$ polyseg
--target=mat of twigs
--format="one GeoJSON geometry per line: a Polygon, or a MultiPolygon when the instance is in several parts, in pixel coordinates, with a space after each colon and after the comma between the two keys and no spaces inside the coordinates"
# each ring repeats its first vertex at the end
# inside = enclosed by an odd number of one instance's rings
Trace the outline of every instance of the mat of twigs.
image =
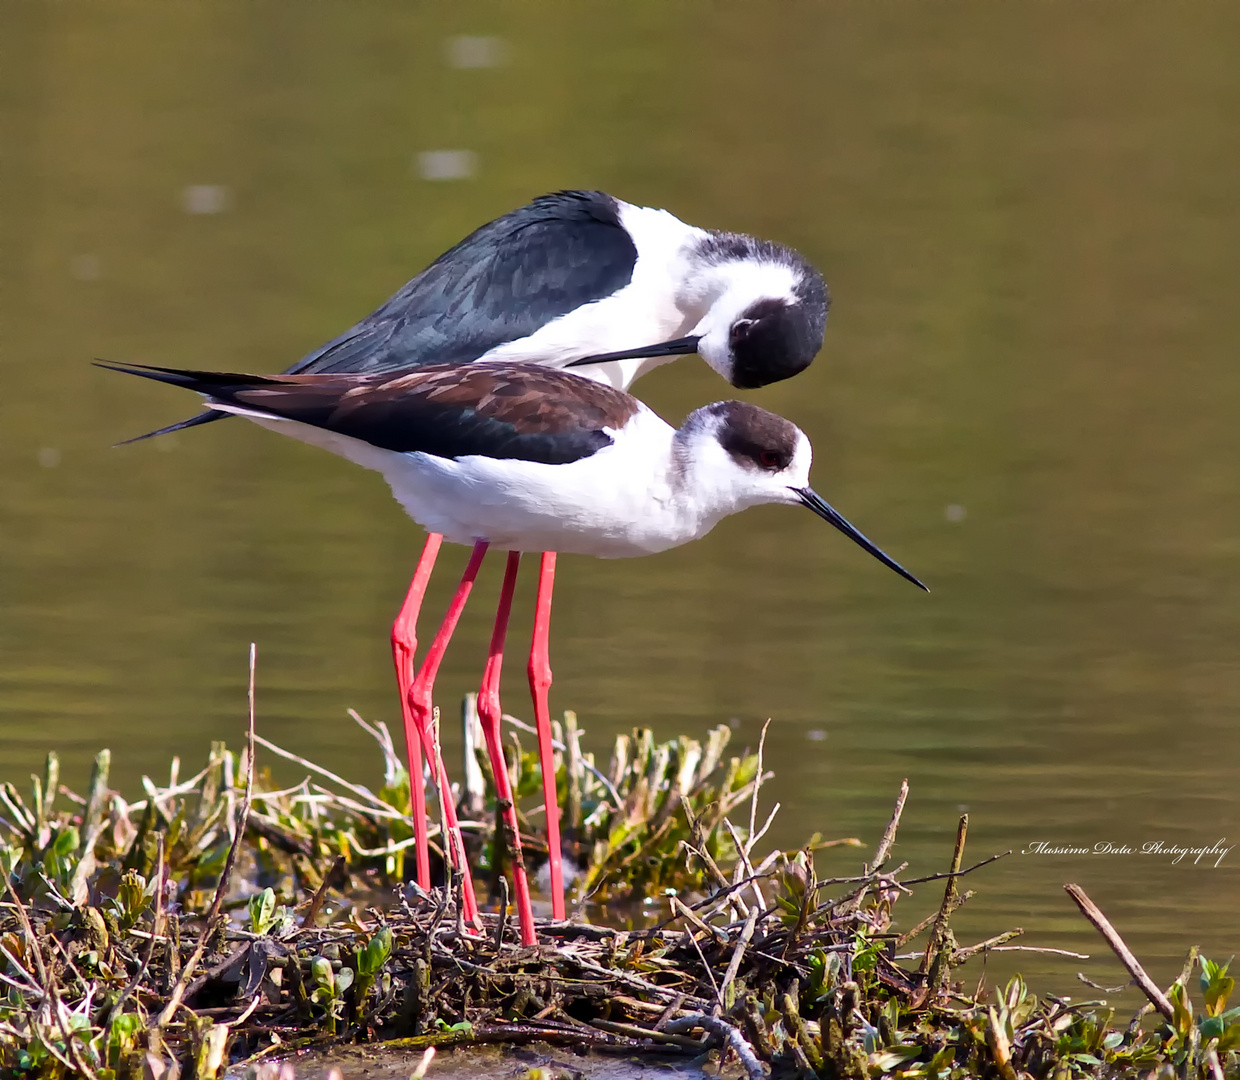
{"type": "MultiPolygon", "coordinates": [[[[217,1076],[227,1067],[267,1075],[273,1062],[312,1047],[360,1041],[400,1050],[537,1042],[608,1053],[727,1058],[755,1079],[772,1073],[846,1077],[1146,1075],[1156,1068],[1217,1079],[1237,1068],[1240,1010],[1226,1008],[1233,982],[1223,966],[1192,953],[1180,978],[1166,991],[1154,984],[1108,921],[1076,885],[1064,886],[1148,1000],[1136,1015],[1118,1026],[1105,999],[1036,998],[1018,977],[999,992],[965,991],[957,969],[974,958],[1013,948],[1019,928],[962,945],[952,931],[952,913],[971,896],[959,882],[1003,855],[965,865],[966,815],[942,871],[914,876],[890,861],[909,788],[903,784],[881,838],[851,877],[819,878],[813,853],[828,845],[817,838],[798,851],[756,852],[777,808],[764,808],[762,751],[728,758],[726,727],[702,743],[685,737],[658,745],[647,730],[617,742],[606,770],[583,752],[572,714],[557,732],[562,750],[557,764],[580,889],[611,896],[660,895],[663,922],[629,930],[585,921],[539,922],[537,947],[521,947],[507,910],[493,796],[470,768],[460,799],[480,880],[491,880],[497,897],[475,927],[464,924],[456,881],[424,892],[402,881],[409,843],[407,782],[383,725],[367,726],[384,752],[384,783],[376,794],[255,735],[252,659],[248,748],[239,759],[217,744],[202,772],[182,782],[175,763],[166,786],[144,781],[146,798],[130,803],[108,787],[108,755],[100,754],[85,797],[61,785],[54,754],[26,800],[9,782],[0,787],[0,840],[7,895],[0,908],[0,1067],[8,1076],[217,1076]],[[897,903],[916,888],[940,890],[934,914],[905,930],[896,917],[897,903]],[[280,789],[256,764],[256,752],[299,762],[308,775],[301,784],[280,789]],[[1200,1004],[1187,991],[1196,971],[1200,1004]]],[[[536,767],[517,742],[508,761],[520,793],[541,790],[536,767]]],[[[521,828],[536,859],[540,834],[533,812],[521,828]]]]}

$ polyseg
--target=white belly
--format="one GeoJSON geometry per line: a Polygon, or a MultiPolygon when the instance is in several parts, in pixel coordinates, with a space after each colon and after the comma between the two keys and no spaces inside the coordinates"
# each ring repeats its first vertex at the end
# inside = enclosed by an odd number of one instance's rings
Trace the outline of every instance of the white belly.
{"type": "Polygon", "coordinates": [[[627,456],[625,470],[607,468],[611,446],[580,462],[556,465],[467,457],[452,461],[421,454],[402,455],[383,469],[396,498],[415,521],[451,541],[468,545],[483,539],[501,550],[554,551],[608,558],[633,557],[669,549],[694,537],[671,507],[665,481],[635,468],[627,456]]]}
{"type": "Polygon", "coordinates": [[[706,520],[674,496],[669,468],[672,428],[644,408],[614,444],[578,461],[557,465],[471,456],[453,460],[420,453],[397,453],[309,425],[228,408],[263,426],[328,450],[384,475],[398,501],[415,522],[453,542],[468,545],[484,539],[500,550],[553,551],[609,558],[636,557],[669,549],[706,534],[719,518],[706,520]]]}

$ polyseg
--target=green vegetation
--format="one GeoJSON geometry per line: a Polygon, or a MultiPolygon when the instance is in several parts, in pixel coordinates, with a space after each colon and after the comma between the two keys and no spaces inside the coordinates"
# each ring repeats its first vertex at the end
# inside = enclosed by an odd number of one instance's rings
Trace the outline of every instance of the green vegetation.
{"type": "MultiPolygon", "coordinates": [[[[754,1080],[766,1072],[834,1077],[954,1077],[1201,1076],[1216,1080],[1238,1068],[1240,1008],[1227,1007],[1235,983],[1227,967],[1194,954],[1167,993],[1152,984],[1102,915],[1074,885],[1068,891],[1132,971],[1151,1003],[1125,1024],[1105,1002],[1035,997],[1018,977],[996,995],[966,994],[954,974],[959,965],[1007,943],[1019,930],[963,947],[950,929],[952,913],[966,900],[958,880],[994,859],[962,867],[968,818],[962,818],[948,871],[916,879],[886,867],[908,790],[905,784],[878,849],[853,877],[822,879],[814,868],[818,837],[798,851],[754,855],[772,817],[758,814],[764,774],[761,752],[728,756],[729,730],[659,744],[647,729],[617,740],[605,772],[582,749],[571,713],[560,730],[557,772],[581,892],[613,902],[661,894],[663,923],[621,929],[581,922],[542,924],[538,948],[519,947],[503,912],[486,913],[477,929],[463,924],[455,880],[426,894],[402,882],[409,842],[407,779],[384,726],[369,727],[383,755],[384,781],[377,793],[302,760],[306,779],[279,789],[266,769],[253,774],[253,747],[300,760],[256,736],[241,756],[214,744],[203,769],[182,781],[175,761],[165,786],[144,778],[145,799],[130,803],[108,787],[109,752],[100,752],[85,797],[61,786],[55,754],[24,798],[10,782],[0,787],[0,858],[8,892],[0,911],[0,1067],[7,1076],[218,1076],[231,1061],[259,1073],[288,1050],[345,1041],[414,1048],[537,1041],[665,1055],[733,1054],[754,1080]],[[944,882],[942,901],[929,919],[901,934],[892,910],[912,886],[944,882]]],[[[466,790],[461,798],[480,879],[498,866],[490,792],[466,790]]],[[[537,763],[513,737],[509,762],[519,793],[540,791],[537,763]]],[[[541,843],[535,820],[521,823],[535,859],[541,843]]]]}

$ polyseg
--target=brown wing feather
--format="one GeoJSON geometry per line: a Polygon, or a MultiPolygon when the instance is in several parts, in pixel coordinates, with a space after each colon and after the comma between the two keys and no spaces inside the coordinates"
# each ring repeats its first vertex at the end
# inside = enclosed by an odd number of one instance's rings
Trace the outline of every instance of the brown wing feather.
{"type": "MultiPolygon", "coordinates": [[[[355,377],[349,382],[361,382],[342,395],[336,415],[341,417],[377,404],[414,396],[448,409],[471,409],[481,416],[508,424],[520,434],[548,434],[556,431],[622,427],[637,411],[639,403],[629,394],[569,373],[532,364],[477,363],[464,367],[427,368],[391,379],[355,377]]],[[[339,376],[301,376],[288,379],[325,379],[345,381],[339,376]]]]}
{"type": "Polygon", "coordinates": [[[605,431],[619,429],[641,408],[635,397],[568,372],[527,364],[476,363],[466,366],[427,368],[394,377],[382,375],[317,375],[268,377],[262,384],[212,388],[211,396],[359,438],[386,449],[425,452],[452,458],[470,454],[553,462],[574,461],[612,443],[605,431]]]}

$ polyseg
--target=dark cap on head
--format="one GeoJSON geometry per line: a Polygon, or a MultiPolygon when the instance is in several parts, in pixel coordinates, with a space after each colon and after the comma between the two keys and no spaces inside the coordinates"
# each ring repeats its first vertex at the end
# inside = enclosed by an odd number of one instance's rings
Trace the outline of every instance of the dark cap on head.
{"type": "Polygon", "coordinates": [[[736,261],[785,267],[792,271],[793,283],[790,294],[757,299],[736,318],[728,337],[732,365],[728,380],[739,389],[753,389],[791,377],[807,367],[822,346],[830,299],[821,273],[797,251],[784,245],[738,233],[714,232],[701,241],[697,253],[710,264],[723,265],[736,261]]]}
{"type": "Polygon", "coordinates": [[[799,441],[799,432],[795,425],[782,417],[751,404],[739,401],[727,401],[717,403],[709,407],[710,414],[719,418],[716,436],[718,442],[739,465],[778,473],[791,463],[799,441]]]}
{"type": "Polygon", "coordinates": [[[795,300],[789,302],[775,297],[759,300],[746,309],[732,326],[729,341],[733,362],[731,383],[741,389],[757,388],[798,374],[808,366],[822,346],[828,309],[828,296],[822,277],[811,267],[807,266],[794,291],[795,300]]]}

